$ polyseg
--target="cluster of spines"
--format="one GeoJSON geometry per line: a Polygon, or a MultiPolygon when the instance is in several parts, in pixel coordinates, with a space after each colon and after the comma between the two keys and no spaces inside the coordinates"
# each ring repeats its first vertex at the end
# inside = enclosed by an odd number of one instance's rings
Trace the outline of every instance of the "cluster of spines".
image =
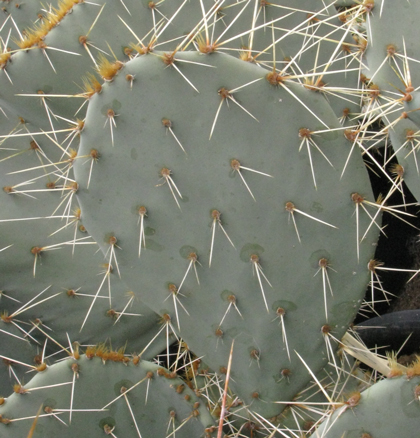
{"type": "Polygon", "coordinates": [[[41,48],[44,48],[43,40],[53,28],[55,28],[72,9],[76,5],[84,2],[84,0],[60,0],[58,7],[51,9],[41,21],[42,22],[32,29],[26,31],[21,41],[16,42],[21,49],[28,49],[37,45],[41,48]]]}

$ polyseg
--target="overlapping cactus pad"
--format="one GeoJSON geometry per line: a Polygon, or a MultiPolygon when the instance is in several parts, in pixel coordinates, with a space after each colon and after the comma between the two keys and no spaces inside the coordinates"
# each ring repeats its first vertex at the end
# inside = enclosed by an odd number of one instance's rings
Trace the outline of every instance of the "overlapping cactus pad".
{"type": "Polygon", "coordinates": [[[212,426],[213,420],[209,413],[191,389],[185,386],[183,382],[158,365],[144,361],[126,361],[116,353],[109,359],[104,359],[105,355],[93,350],[76,360],[70,359],[56,364],[35,376],[29,384],[22,386],[16,385],[1,412],[1,423],[8,427],[3,427],[2,436],[7,437],[25,436],[29,425],[36,417],[40,423],[33,430],[33,437],[43,437],[57,435],[70,437],[76,434],[92,437],[108,435],[115,436],[130,436],[134,433],[163,436],[168,433],[183,437],[199,436],[204,433],[204,429],[212,426]],[[20,421],[25,417],[30,421],[20,421]]]}
{"type": "Polygon", "coordinates": [[[377,436],[392,436],[400,433],[402,423],[407,430],[410,436],[418,426],[420,417],[419,406],[420,381],[418,377],[411,379],[404,377],[382,380],[361,394],[357,392],[351,395],[344,406],[340,407],[337,411],[312,437],[325,436],[333,438],[342,436],[343,430],[348,431],[348,436],[352,438],[360,437],[367,438],[377,436]],[[389,422],[385,420],[391,414],[389,422]]]}
{"type": "MultiPolygon", "coordinates": [[[[388,204],[398,194],[404,199],[405,169],[395,160],[408,160],[410,182],[417,183],[417,92],[409,70],[416,57],[415,47],[400,37],[382,63],[381,24],[390,20],[387,1],[379,14],[372,0],[348,5],[346,1],[172,0],[62,1],[57,5],[3,1],[5,18],[0,27],[0,179],[2,188],[0,218],[0,359],[0,435],[7,437],[87,436],[138,437],[213,437],[302,436],[305,432],[340,437],[350,429],[333,410],[353,408],[351,391],[358,393],[371,383],[346,355],[351,348],[340,343],[362,304],[370,308],[386,294],[377,271],[387,268],[374,258],[384,212],[409,222],[412,215],[403,207],[388,204]],[[364,158],[372,172],[389,182],[390,190],[375,200],[364,158]],[[403,82],[404,90],[395,97],[388,87],[390,71],[403,82]],[[393,153],[385,149],[390,139],[398,146],[393,153]],[[373,296],[363,302],[368,281],[373,296]]],[[[363,407],[378,389],[362,395],[363,407]]],[[[419,408],[415,399],[409,415],[419,408]]]]}

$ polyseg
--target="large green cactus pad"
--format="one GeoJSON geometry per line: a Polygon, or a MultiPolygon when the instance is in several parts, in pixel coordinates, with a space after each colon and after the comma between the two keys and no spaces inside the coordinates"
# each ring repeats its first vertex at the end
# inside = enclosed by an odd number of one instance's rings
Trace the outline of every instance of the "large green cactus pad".
{"type": "Polygon", "coordinates": [[[311,376],[295,352],[316,372],[327,360],[326,340],[330,340],[329,333],[339,338],[357,310],[367,279],[366,263],[372,255],[377,234],[376,226],[362,209],[363,197],[371,201],[369,181],[360,156],[353,151],[333,113],[322,97],[289,81],[276,85],[268,83],[266,70],[222,54],[204,55],[192,53],[175,54],[175,65],[165,65],[169,55],[155,53],[130,61],[115,79],[90,101],[79,153],[83,155],[96,147],[102,156],[92,172],[79,161],[74,168],[79,187],[78,197],[87,229],[102,247],[108,261],[119,268],[123,280],[132,288],[138,289],[143,300],[161,315],[170,314],[172,327],[178,331],[197,355],[203,355],[213,370],[227,365],[231,340],[237,339],[232,370],[233,386],[244,400],[272,415],[282,409],[263,402],[291,398],[311,376]],[[282,379],[281,370],[291,368],[293,378],[282,379]],[[255,391],[260,394],[261,402],[250,397],[255,391]],[[360,241],[370,223],[370,232],[360,241]]]}

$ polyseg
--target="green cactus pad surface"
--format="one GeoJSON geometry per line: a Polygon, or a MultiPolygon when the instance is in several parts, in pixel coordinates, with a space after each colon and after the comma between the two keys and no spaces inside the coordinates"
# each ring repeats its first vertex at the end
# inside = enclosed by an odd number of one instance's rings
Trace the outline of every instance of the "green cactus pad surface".
{"type": "Polygon", "coordinates": [[[340,408],[318,428],[311,438],[340,438],[344,435],[349,438],[358,438],[381,437],[385,438],[399,436],[402,432],[403,426],[405,437],[413,438],[417,436],[420,417],[419,395],[420,391],[420,378],[418,377],[408,380],[406,376],[397,378],[388,378],[377,383],[362,393],[355,393],[350,396],[346,404],[340,408]]]}
{"type": "Polygon", "coordinates": [[[136,363],[129,360],[122,362],[117,352],[106,355],[96,350],[96,358],[93,351],[77,360],[69,359],[56,364],[39,373],[26,385],[16,386],[13,394],[5,400],[0,409],[0,425],[2,437],[25,437],[32,428],[32,437],[46,438],[55,436],[72,437],[76,435],[86,437],[120,436],[129,437],[165,437],[171,434],[181,437],[200,437],[205,429],[213,427],[213,421],[202,402],[196,397],[193,391],[184,385],[182,391],[177,389],[183,382],[169,374],[165,369],[156,364],[144,361],[136,363]]]}
{"type": "MultiPolygon", "coordinates": [[[[66,348],[73,342],[86,345],[108,342],[115,348],[126,346],[127,353],[141,353],[160,329],[159,315],[141,302],[137,289],[130,289],[120,282],[118,275],[107,266],[97,245],[83,226],[83,214],[75,200],[72,174],[69,168],[62,179],[57,172],[57,168],[68,166],[71,150],[64,156],[54,143],[54,139],[46,141],[38,136],[27,136],[11,138],[4,142],[0,160],[0,195],[2,208],[0,214],[1,242],[0,261],[2,268],[0,283],[1,296],[0,307],[0,329],[9,332],[10,327],[16,329],[28,341],[35,342],[41,355],[48,335],[45,356],[66,348]],[[33,169],[22,173],[13,173],[23,169],[33,169]]],[[[24,342],[17,340],[17,345],[13,349],[14,341],[9,336],[10,348],[4,349],[0,354],[33,366],[33,356],[26,361],[18,354],[24,342]]],[[[145,352],[143,358],[152,358],[166,347],[168,340],[163,332],[145,352]]],[[[33,126],[20,124],[17,118],[10,118],[7,122],[9,133],[14,128],[21,133],[33,126]]],[[[8,343],[4,341],[1,345],[5,347],[8,343]]],[[[80,158],[87,166],[86,159],[80,158]]]]}
{"type": "Polygon", "coordinates": [[[280,408],[265,402],[292,397],[310,377],[302,361],[315,371],[327,363],[330,335],[339,338],[357,310],[368,275],[366,263],[372,256],[377,235],[378,207],[373,204],[374,225],[361,206],[372,200],[368,178],[362,162],[346,138],[332,111],[322,97],[287,80],[273,86],[267,79],[268,71],[223,54],[204,55],[191,53],[176,54],[174,64],[168,63],[169,55],[156,53],[128,62],[122,71],[90,101],[79,153],[86,154],[95,146],[102,156],[92,173],[79,161],[75,163],[76,178],[79,184],[78,199],[84,213],[85,226],[102,248],[109,263],[119,267],[123,281],[138,288],[142,299],[159,314],[170,314],[172,328],[178,331],[197,355],[203,355],[213,370],[226,366],[231,341],[237,339],[232,370],[233,388],[250,404],[253,391],[261,393],[261,401],[253,401],[253,407],[275,414],[280,408]],[[291,367],[293,376],[288,382],[281,379],[280,370],[291,367]],[[132,88],[126,75],[136,76],[132,88]]]}

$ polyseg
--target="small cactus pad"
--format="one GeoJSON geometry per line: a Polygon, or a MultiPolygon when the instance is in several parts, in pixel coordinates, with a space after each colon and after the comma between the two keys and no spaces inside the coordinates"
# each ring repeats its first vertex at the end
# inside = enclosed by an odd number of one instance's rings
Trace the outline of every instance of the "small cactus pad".
{"type": "Polygon", "coordinates": [[[144,361],[135,361],[116,352],[94,349],[90,349],[77,360],[69,359],[58,363],[39,373],[27,385],[15,385],[14,392],[0,407],[0,422],[1,436],[5,438],[26,437],[31,429],[33,438],[43,438],[48,436],[101,438],[106,435],[121,437],[164,437],[171,433],[187,438],[201,436],[206,428],[213,426],[213,419],[191,389],[185,387],[182,392],[176,388],[184,383],[156,364],[144,361]]]}

